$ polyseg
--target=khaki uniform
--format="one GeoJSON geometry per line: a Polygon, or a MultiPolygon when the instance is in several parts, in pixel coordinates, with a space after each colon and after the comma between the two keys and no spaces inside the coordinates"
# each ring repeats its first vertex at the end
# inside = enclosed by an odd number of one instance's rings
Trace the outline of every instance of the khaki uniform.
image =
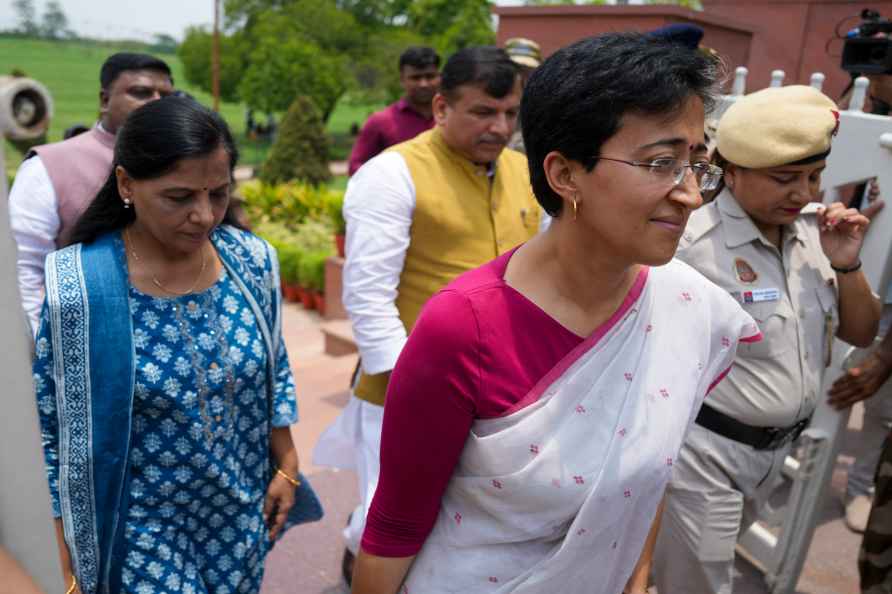
{"type": "MultiPolygon", "coordinates": [[[[815,409],[838,320],[836,276],[821,249],[815,208],[808,208],[794,224],[784,229],[781,250],[766,240],[727,189],[712,202],[693,213],[676,255],[735,297],[759,324],[764,339],[760,342],[740,345],[732,371],[709,395],[705,404],[745,424],[763,427],[788,427],[810,416],[815,409]]],[[[769,493],[790,447],[764,452],[724,437],[697,425],[690,432],[666,493],[666,507],[653,565],[658,591],[691,594],[731,593],[734,550],[739,533],[755,520],[755,514],[769,493]]]]}

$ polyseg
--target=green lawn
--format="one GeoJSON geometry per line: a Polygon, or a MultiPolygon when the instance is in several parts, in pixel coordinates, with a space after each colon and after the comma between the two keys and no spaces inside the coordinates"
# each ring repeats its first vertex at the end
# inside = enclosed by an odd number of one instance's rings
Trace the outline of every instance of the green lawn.
{"type": "MultiPolygon", "coordinates": [[[[90,124],[95,121],[98,111],[98,78],[101,65],[107,56],[120,49],[77,42],[58,42],[4,37],[0,37],[0,76],[17,68],[45,85],[51,92],[54,102],[54,113],[49,132],[49,141],[60,140],[65,129],[76,123],[90,124]]],[[[344,100],[336,109],[329,120],[328,129],[332,136],[332,158],[345,159],[353,142],[348,131],[353,121],[361,125],[369,113],[381,106],[356,104],[344,100]]],[[[242,154],[241,163],[257,165],[261,163],[269,149],[269,143],[248,140],[244,133],[244,108],[242,104],[221,103],[221,112],[234,132],[242,154]]],[[[211,96],[187,84],[182,73],[182,66],[176,55],[158,55],[171,66],[177,86],[207,105],[212,103],[211,96]]],[[[20,162],[21,154],[7,142],[5,149],[7,172],[12,173],[20,162]]]]}

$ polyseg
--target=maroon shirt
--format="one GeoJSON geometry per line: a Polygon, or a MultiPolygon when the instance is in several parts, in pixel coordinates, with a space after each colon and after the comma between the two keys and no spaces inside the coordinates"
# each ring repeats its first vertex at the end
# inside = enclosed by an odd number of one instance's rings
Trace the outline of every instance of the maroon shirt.
{"type": "Polygon", "coordinates": [[[411,107],[405,98],[401,99],[382,110],[371,115],[366,122],[357,138],[350,155],[348,172],[351,176],[366,162],[389,147],[411,139],[434,126],[433,118],[426,118],[411,107]]]}

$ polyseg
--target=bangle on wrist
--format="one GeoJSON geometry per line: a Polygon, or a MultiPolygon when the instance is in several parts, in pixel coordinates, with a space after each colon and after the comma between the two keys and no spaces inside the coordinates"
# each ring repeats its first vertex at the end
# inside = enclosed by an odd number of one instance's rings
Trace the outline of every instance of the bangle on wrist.
{"type": "Polygon", "coordinates": [[[836,266],[831,263],[831,268],[836,272],[841,274],[845,274],[855,272],[861,269],[862,265],[862,261],[859,259],[855,265],[848,267],[841,268],[836,266]]]}
{"type": "Polygon", "coordinates": [[[299,480],[290,476],[280,469],[278,467],[276,470],[277,475],[281,476],[295,487],[298,487],[302,484],[299,480]]]}
{"type": "Polygon", "coordinates": [[[66,594],[73,594],[77,588],[77,582],[76,578],[73,574],[72,577],[72,582],[68,589],[67,588],[66,594]]]}

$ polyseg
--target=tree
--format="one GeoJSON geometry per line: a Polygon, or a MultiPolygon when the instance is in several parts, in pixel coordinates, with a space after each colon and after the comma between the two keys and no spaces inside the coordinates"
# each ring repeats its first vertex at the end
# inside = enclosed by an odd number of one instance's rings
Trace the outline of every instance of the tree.
{"type": "Polygon", "coordinates": [[[19,23],[17,31],[25,35],[31,36],[35,36],[39,35],[40,31],[36,21],[36,11],[33,0],[14,0],[13,4],[13,8],[16,12],[19,23]]]}
{"type": "Polygon", "coordinates": [[[363,25],[377,28],[402,24],[406,19],[408,12],[413,0],[336,0],[336,4],[339,9],[352,14],[357,21],[363,25]]]}
{"type": "Polygon", "coordinates": [[[333,52],[325,52],[316,44],[302,36],[294,34],[292,22],[281,18],[276,13],[266,13],[255,28],[254,47],[249,56],[249,64],[239,85],[239,94],[249,107],[267,112],[284,111],[299,95],[309,98],[323,115],[323,120],[327,120],[337,101],[346,89],[349,75],[346,57],[333,52]]]}
{"type": "Polygon", "coordinates": [[[473,45],[487,45],[495,43],[495,34],[491,12],[492,4],[489,0],[415,0],[409,10],[409,26],[424,37],[432,39],[436,48],[443,54],[450,54],[459,49],[473,45]]]}
{"type": "Polygon", "coordinates": [[[72,33],[68,27],[68,18],[61,6],[58,0],[50,0],[47,4],[42,19],[42,24],[41,28],[43,36],[49,39],[61,39],[67,37],[71,37],[72,33]]]}
{"type": "MultiPolygon", "coordinates": [[[[177,49],[177,54],[183,63],[185,80],[197,86],[208,93],[212,93],[211,63],[212,34],[205,29],[198,27],[189,27],[183,41],[177,49]]],[[[223,100],[229,102],[238,102],[240,98],[238,87],[248,65],[247,56],[251,49],[245,42],[243,33],[235,33],[231,35],[220,35],[220,95],[223,100]]]]}
{"type": "Polygon", "coordinates": [[[274,184],[296,180],[315,185],[327,182],[331,177],[328,162],[328,142],[322,120],[313,102],[306,97],[298,96],[291,105],[281,123],[278,135],[268,157],[261,170],[260,177],[264,183],[274,184]]]}
{"type": "MultiPolygon", "coordinates": [[[[327,120],[335,104],[348,88],[355,87],[358,64],[367,62],[368,35],[350,13],[338,9],[334,0],[225,0],[227,34],[221,36],[221,97],[228,102],[240,98],[252,109],[268,112],[285,111],[299,94],[310,98],[327,120]]],[[[206,90],[210,90],[210,67],[211,35],[206,30],[191,28],[177,51],[184,65],[186,80],[206,90]]]]}
{"type": "Polygon", "coordinates": [[[389,27],[380,29],[368,37],[364,55],[350,61],[349,67],[352,72],[353,85],[350,90],[351,97],[372,103],[388,103],[396,100],[402,93],[398,67],[399,57],[408,46],[428,45],[429,41],[405,27],[389,27]]]}
{"type": "MultiPolygon", "coordinates": [[[[402,24],[405,20],[413,0],[331,0],[325,3],[332,8],[352,16],[361,26],[374,28],[402,24]]],[[[251,20],[252,16],[268,10],[276,10],[280,11],[299,2],[295,0],[224,0],[227,26],[240,26],[251,20]]]]}
{"type": "Polygon", "coordinates": [[[174,53],[177,51],[178,43],[176,39],[168,34],[162,33],[158,33],[153,35],[154,40],[149,49],[154,53],[174,53]]]}

